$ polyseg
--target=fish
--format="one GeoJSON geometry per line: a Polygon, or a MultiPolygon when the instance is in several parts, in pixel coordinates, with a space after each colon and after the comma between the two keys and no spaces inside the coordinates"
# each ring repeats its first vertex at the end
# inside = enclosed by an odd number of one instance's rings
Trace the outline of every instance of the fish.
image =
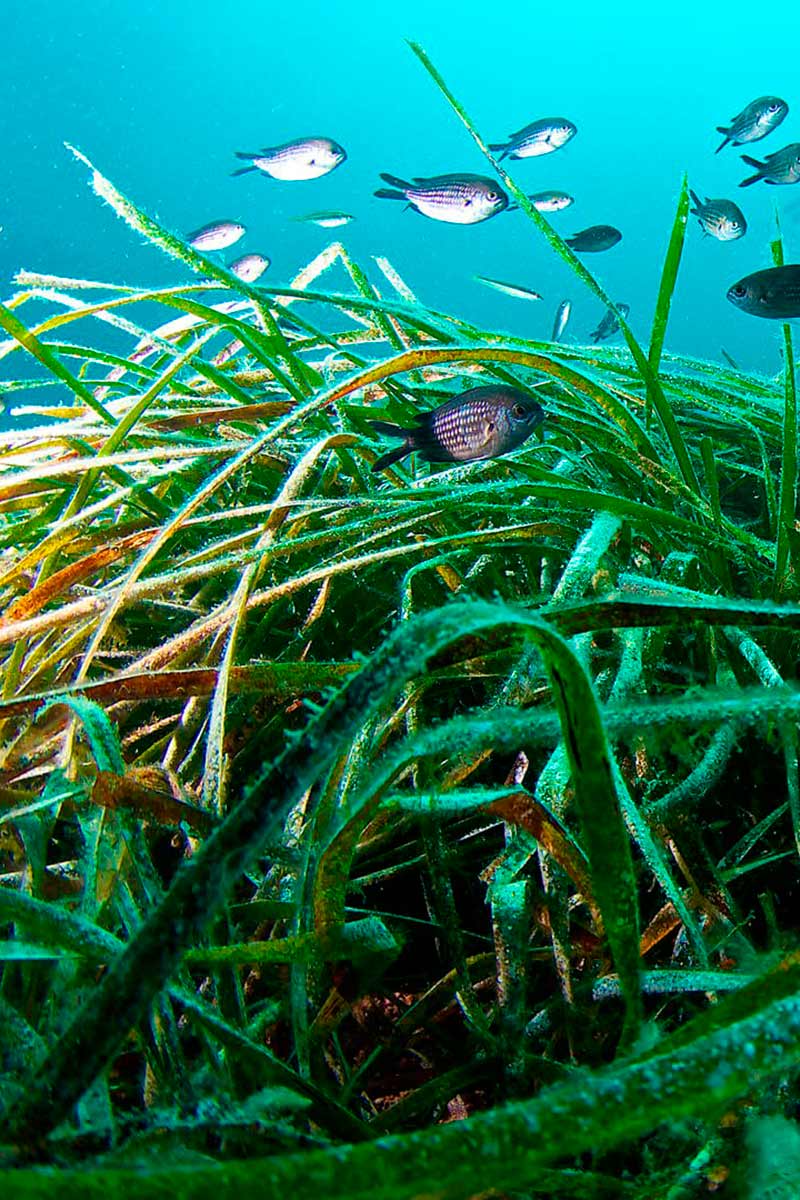
{"type": "Polygon", "coordinates": [[[508,206],[508,196],[493,179],[473,174],[452,174],[430,177],[415,177],[411,183],[389,174],[382,173],[380,178],[391,187],[378,189],[374,194],[381,198],[406,200],[415,211],[433,219],[455,224],[472,225],[492,217],[508,206]]]}
{"type": "Polygon", "coordinates": [[[784,120],[789,110],[785,101],[776,96],[763,96],[751,102],[737,115],[731,119],[730,126],[716,126],[717,132],[726,135],[715,153],[719,153],[730,141],[735,146],[760,140],[772,131],[784,120]]]}
{"type": "Polygon", "coordinates": [[[721,354],[726,363],[731,366],[734,370],[741,370],[738,364],[728,352],[723,348],[721,348],[721,354]]]}
{"type": "Polygon", "coordinates": [[[509,135],[507,142],[488,144],[491,151],[501,151],[500,160],[507,156],[513,159],[519,159],[540,156],[553,152],[562,147],[576,135],[577,129],[573,123],[565,118],[555,117],[538,120],[509,135]]]}
{"type": "Polygon", "coordinates": [[[720,241],[736,240],[744,236],[747,230],[747,222],[740,208],[732,201],[724,199],[707,199],[703,202],[694,191],[690,189],[690,196],[695,207],[690,210],[692,214],[697,216],[705,236],[710,235],[720,241]]]}
{"type": "Polygon", "coordinates": [[[756,168],[756,173],[741,182],[739,187],[747,187],[761,180],[770,185],[787,185],[800,182],[800,143],[790,143],[789,145],[771,155],[766,156],[764,161],[743,155],[741,160],[749,166],[756,168]]]}
{"type": "Polygon", "coordinates": [[[271,260],[266,256],[255,253],[251,253],[242,256],[230,264],[228,269],[235,275],[244,282],[251,283],[257,281],[270,265],[271,260]]]}
{"type": "Polygon", "coordinates": [[[554,212],[561,211],[574,203],[574,198],[566,192],[555,190],[552,190],[529,194],[528,198],[539,212],[554,212]]]}
{"type": "Polygon", "coordinates": [[[477,274],[473,279],[495,290],[512,297],[527,300],[541,300],[542,296],[537,292],[520,285],[510,283],[486,277],[477,274]]]}
{"type": "Polygon", "coordinates": [[[621,231],[609,225],[595,225],[587,228],[566,239],[566,244],[576,252],[598,252],[607,250],[617,244],[622,238],[621,231]]]}
{"type": "Polygon", "coordinates": [[[207,224],[187,236],[187,243],[196,250],[205,251],[215,251],[225,249],[237,242],[246,232],[245,226],[237,222],[226,220],[220,220],[207,224]]]}
{"type": "Polygon", "coordinates": [[[371,468],[374,473],[380,471],[404,458],[413,451],[417,451],[425,462],[468,462],[501,456],[521,445],[544,419],[545,413],[540,404],[526,393],[514,387],[497,384],[473,388],[452,397],[433,410],[417,414],[410,429],[378,420],[369,422],[375,432],[384,436],[402,439],[402,444],[378,458],[371,468]]]}
{"type": "Polygon", "coordinates": [[[730,287],[727,292],[727,299],[744,312],[767,319],[789,319],[800,316],[800,264],[788,264],[783,266],[762,269],[744,277],[730,287]]]}
{"type": "Polygon", "coordinates": [[[237,158],[249,161],[249,165],[236,170],[231,174],[238,177],[255,169],[281,181],[298,181],[314,179],[326,175],[344,162],[348,156],[343,147],[335,141],[326,137],[308,137],[294,140],[272,147],[267,147],[255,153],[235,151],[237,158]]]}
{"type": "MultiPolygon", "coordinates": [[[[600,321],[596,329],[590,333],[591,340],[595,343],[612,338],[621,328],[616,314],[613,309],[609,308],[600,321]]],[[[619,302],[616,306],[620,314],[625,318],[629,315],[630,307],[627,303],[619,302]]]]}
{"type": "Polygon", "coordinates": [[[556,311],[551,341],[555,343],[559,341],[565,330],[569,320],[571,312],[571,300],[565,299],[559,305],[556,311]]]}
{"type": "Polygon", "coordinates": [[[293,218],[296,222],[311,223],[323,228],[336,228],[347,224],[355,219],[353,215],[348,213],[333,210],[327,211],[314,212],[306,215],[293,218]]]}

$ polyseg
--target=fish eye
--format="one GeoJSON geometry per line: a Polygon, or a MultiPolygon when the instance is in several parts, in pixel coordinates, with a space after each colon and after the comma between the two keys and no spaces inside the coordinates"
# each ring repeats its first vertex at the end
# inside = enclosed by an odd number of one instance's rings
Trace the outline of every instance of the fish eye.
{"type": "Polygon", "coordinates": [[[522,418],[525,414],[525,407],[520,403],[516,403],[512,409],[512,415],[518,418],[522,418]]]}
{"type": "Polygon", "coordinates": [[[491,201],[499,199],[499,194],[494,191],[489,191],[487,194],[487,199],[491,201]]]}
{"type": "Polygon", "coordinates": [[[742,284],[735,284],[730,290],[732,295],[738,298],[741,298],[745,296],[747,291],[746,287],[742,284]]]}
{"type": "Polygon", "coordinates": [[[777,103],[772,103],[768,105],[767,112],[772,113],[779,111],[781,105],[777,103]]]}

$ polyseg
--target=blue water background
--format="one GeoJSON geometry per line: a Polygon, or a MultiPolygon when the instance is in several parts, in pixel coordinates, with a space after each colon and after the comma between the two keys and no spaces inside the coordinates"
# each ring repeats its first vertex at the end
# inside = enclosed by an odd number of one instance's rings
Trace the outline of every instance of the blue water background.
{"type": "MultiPolygon", "coordinates": [[[[618,224],[624,241],[608,253],[583,257],[613,297],[630,303],[633,330],[646,343],[682,173],[699,193],[733,198],[742,205],[750,227],[745,239],[725,245],[703,235],[692,217],[666,344],[672,350],[718,360],[722,346],[745,368],[772,374],[780,369],[780,326],[735,311],[724,293],[743,274],[769,265],[776,206],[781,212],[788,261],[800,261],[800,187],[736,187],[749,171],[731,146],[716,156],[716,128],[756,96],[774,92],[789,101],[790,114],[779,129],[750,150],[759,156],[800,138],[800,78],[796,67],[800,6],[783,2],[760,11],[738,0],[719,6],[678,3],[438,3],[409,0],[401,5],[311,0],[294,4],[168,0],[3,0],[4,63],[0,84],[4,168],[0,180],[0,296],[12,296],[18,268],[139,285],[165,285],[187,279],[186,270],[140,239],[89,191],[87,170],[62,144],[72,141],[126,194],[178,234],[225,215],[244,221],[248,234],[230,255],[261,250],[274,261],[263,283],[283,284],[336,236],[389,292],[371,257],[385,254],[426,304],[515,335],[549,338],[555,307],[564,296],[574,301],[568,340],[585,341],[603,308],[568,271],[521,213],[503,214],[472,229],[436,223],[372,195],[382,170],[405,176],[488,169],[485,160],[406,44],[407,37],[422,43],[487,140],[497,140],[539,116],[564,115],[579,126],[574,142],[550,156],[510,164],[515,179],[529,192],[557,186],[575,194],[575,206],[549,219],[565,235],[594,223],[618,224]],[[348,149],[348,162],[317,182],[278,182],[256,173],[233,179],[234,150],[252,150],[306,134],[332,135],[348,149]],[[535,306],[490,292],[471,280],[476,273],[517,281],[544,294],[535,306]],[[294,222],[290,218],[328,207],[353,211],[358,220],[336,232],[294,222]]],[[[16,353],[0,364],[0,377],[32,372],[16,353]]],[[[72,326],[66,337],[91,343],[95,330],[72,326]]],[[[20,312],[29,319],[41,311],[28,305],[20,312]]]]}

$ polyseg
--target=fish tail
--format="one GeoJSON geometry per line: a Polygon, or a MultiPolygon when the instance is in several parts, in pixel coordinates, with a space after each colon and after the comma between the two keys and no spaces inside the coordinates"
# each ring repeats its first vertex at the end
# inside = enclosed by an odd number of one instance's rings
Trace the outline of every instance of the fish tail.
{"type": "Polygon", "coordinates": [[[763,170],[766,164],[749,156],[742,155],[742,161],[748,165],[757,168],[757,172],[740,183],[739,187],[746,187],[751,185],[763,178],[763,170]]]}
{"type": "Polygon", "coordinates": [[[487,147],[494,152],[500,151],[500,161],[508,154],[508,143],[490,144],[487,147]]]}
{"type": "Polygon", "coordinates": [[[236,151],[235,154],[236,157],[243,160],[253,160],[260,155],[257,153],[243,152],[236,151]]]}
{"type": "Polygon", "coordinates": [[[405,193],[394,189],[381,188],[376,190],[374,193],[375,197],[383,198],[405,200],[406,198],[405,193]]]}
{"type": "Polygon", "coordinates": [[[232,177],[239,176],[243,175],[252,171],[256,171],[259,170],[255,166],[251,164],[251,165],[244,167],[235,170],[230,173],[232,177]]]}
{"type": "Polygon", "coordinates": [[[702,205],[697,193],[690,188],[689,190],[689,194],[693,203],[696,207],[690,211],[696,215],[698,211],[702,205]]]}
{"type": "Polygon", "coordinates": [[[372,465],[371,470],[374,473],[379,472],[399,461],[408,455],[411,451],[411,447],[404,443],[378,458],[372,465]]]}
{"type": "Polygon", "coordinates": [[[413,186],[407,181],[393,175],[386,173],[380,173],[380,177],[384,182],[389,184],[393,188],[407,190],[413,186]]]}
{"type": "Polygon", "coordinates": [[[714,153],[718,153],[731,141],[729,127],[716,126],[716,131],[725,135],[724,140],[714,153]]]}
{"type": "Polygon", "coordinates": [[[372,472],[378,472],[407,456],[414,447],[409,431],[395,424],[382,421],[369,421],[370,425],[375,432],[384,436],[399,438],[403,439],[402,444],[392,449],[378,458],[372,466],[372,472]]]}

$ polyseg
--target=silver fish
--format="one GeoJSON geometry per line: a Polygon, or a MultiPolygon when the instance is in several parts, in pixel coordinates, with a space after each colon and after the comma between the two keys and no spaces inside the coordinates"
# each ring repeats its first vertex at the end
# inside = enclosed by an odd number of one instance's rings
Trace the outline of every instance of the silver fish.
{"type": "Polygon", "coordinates": [[[245,283],[253,283],[270,267],[270,259],[262,254],[251,253],[242,256],[230,264],[229,270],[245,283]]]}
{"type": "Polygon", "coordinates": [[[800,264],[788,264],[783,266],[760,270],[744,277],[728,289],[727,296],[729,301],[748,314],[770,319],[788,319],[800,317],[800,264]]]}
{"type": "Polygon", "coordinates": [[[574,203],[574,198],[566,192],[554,190],[530,194],[528,198],[539,212],[552,212],[561,211],[574,203]]]}
{"type": "Polygon", "coordinates": [[[258,170],[278,180],[297,181],[314,179],[327,174],[346,160],[347,154],[343,147],[331,139],[323,137],[308,137],[294,140],[274,147],[267,147],[255,153],[236,152],[236,157],[248,161],[249,165],[232,172],[235,177],[254,170],[258,170]]]}
{"type": "Polygon", "coordinates": [[[559,305],[555,315],[552,337],[551,339],[555,344],[560,340],[565,330],[569,320],[571,312],[571,300],[565,299],[559,305]]]}
{"type": "Polygon", "coordinates": [[[756,168],[756,173],[740,183],[739,187],[747,187],[763,179],[765,183],[773,185],[786,185],[800,182],[800,143],[791,143],[779,151],[765,157],[764,162],[748,156],[742,156],[742,160],[748,165],[756,168]]]}
{"type": "MultiPolygon", "coordinates": [[[[591,340],[595,343],[608,339],[616,334],[620,329],[620,324],[614,311],[609,308],[606,312],[595,330],[590,333],[591,340]]],[[[629,315],[630,307],[627,303],[619,302],[616,307],[621,314],[625,319],[629,315]]]]}
{"type": "Polygon", "coordinates": [[[607,250],[617,244],[622,238],[621,232],[614,227],[607,225],[597,225],[586,228],[571,237],[565,239],[567,245],[577,252],[599,252],[607,250]]]}
{"type": "Polygon", "coordinates": [[[511,297],[528,300],[541,300],[542,296],[538,293],[523,286],[510,283],[479,275],[475,275],[475,280],[495,290],[511,297]]]}
{"type": "Polygon", "coordinates": [[[521,445],[544,419],[544,411],[537,401],[521,390],[505,385],[491,385],[474,388],[452,397],[432,411],[417,414],[413,427],[407,428],[381,421],[369,422],[376,432],[383,435],[403,439],[402,444],[380,457],[373,465],[372,471],[381,471],[416,450],[426,462],[465,462],[497,457],[521,445]]]}
{"type": "Polygon", "coordinates": [[[225,249],[237,242],[246,232],[245,227],[237,222],[226,220],[220,220],[208,224],[188,235],[187,240],[189,245],[200,251],[215,251],[225,249]]]}
{"type": "Polygon", "coordinates": [[[311,213],[303,216],[293,218],[296,222],[311,223],[323,228],[336,228],[347,224],[355,219],[353,215],[348,213],[332,210],[311,213]]]}
{"type": "Polygon", "coordinates": [[[717,149],[717,154],[731,141],[735,146],[761,140],[782,122],[788,113],[788,106],[784,100],[774,96],[763,96],[748,104],[739,114],[732,118],[729,127],[718,126],[716,131],[725,135],[723,142],[717,149]]]}
{"type": "Polygon", "coordinates": [[[734,202],[724,199],[707,199],[703,202],[694,191],[690,189],[690,195],[695,207],[690,210],[692,214],[697,216],[704,235],[710,235],[721,241],[736,240],[744,236],[747,230],[746,220],[741,210],[734,202]]]}
{"type": "Polygon", "coordinates": [[[500,158],[508,156],[514,159],[519,159],[540,156],[550,153],[564,146],[577,132],[576,126],[565,118],[557,117],[540,119],[511,134],[505,143],[490,144],[489,148],[493,151],[501,151],[500,158]]]}
{"type": "Polygon", "coordinates": [[[381,198],[406,200],[410,206],[418,212],[435,220],[464,225],[472,225],[490,218],[508,206],[508,197],[501,187],[492,179],[474,174],[453,174],[430,177],[415,177],[411,183],[389,174],[383,173],[379,177],[391,187],[376,190],[375,195],[381,198]]]}

